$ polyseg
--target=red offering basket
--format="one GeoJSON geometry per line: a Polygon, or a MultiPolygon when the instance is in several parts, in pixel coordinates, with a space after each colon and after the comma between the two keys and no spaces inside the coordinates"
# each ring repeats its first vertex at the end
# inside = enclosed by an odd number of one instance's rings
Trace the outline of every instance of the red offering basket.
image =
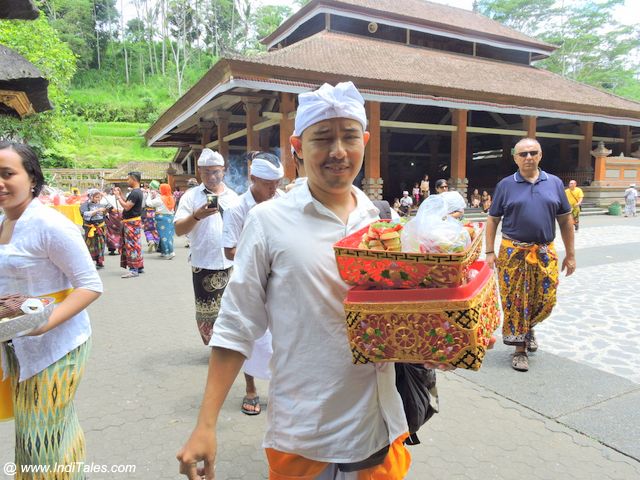
{"type": "Polygon", "coordinates": [[[478,271],[477,275],[464,286],[454,288],[399,290],[367,290],[361,287],[350,288],[344,303],[349,340],[354,363],[383,362],[396,362],[419,363],[430,362],[445,363],[461,368],[476,370],[480,368],[492,334],[500,325],[500,313],[493,270],[483,262],[476,262],[471,268],[478,271]]]}
{"type": "Polygon", "coordinates": [[[470,225],[476,226],[476,236],[465,252],[456,254],[395,252],[371,250],[358,248],[363,234],[369,231],[367,227],[337,242],[334,247],[338,268],[342,279],[350,285],[378,289],[403,289],[456,287],[464,283],[469,267],[480,256],[485,223],[479,222],[470,225]]]}

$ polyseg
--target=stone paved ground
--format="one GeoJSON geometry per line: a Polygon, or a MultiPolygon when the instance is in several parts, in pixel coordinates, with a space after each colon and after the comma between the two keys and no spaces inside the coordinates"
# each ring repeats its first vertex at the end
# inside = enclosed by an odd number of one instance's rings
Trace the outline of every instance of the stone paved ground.
{"type": "MultiPolygon", "coordinates": [[[[178,479],[175,454],[195,423],[207,370],[208,350],[202,345],[194,325],[190,275],[182,242],[177,242],[177,257],[171,261],[147,258],[146,274],[136,279],[121,280],[116,257],[107,257],[107,268],[101,273],[107,292],[90,310],[95,334],[92,355],[77,398],[77,408],[87,436],[88,461],[101,465],[136,465],[135,473],[91,474],[90,479],[178,479]]],[[[633,426],[640,407],[638,396],[625,403],[637,385],[608,373],[587,404],[597,406],[599,397],[620,402],[608,415],[619,423],[599,434],[580,434],[597,423],[588,418],[583,422],[565,420],[585,408],[587,401],[573,408],[556,408],[576,400],[569,396],[553,398],[555,388],[536,391],[545,381],[543,377],[518,375],[505,366],[508,352],[498,349],[480,372],[447,373],[438,376],[442,410],[421,432],[422,445],[411,448],[414,460],[409,479],[640,479],[640,457],[624,446],[613,449],[602,444],[614,444],[625,423],[633,427],[624,432],[625,445],[640,445],[640,431],[633,426]],[[520,391],[531,390],[532,398],[523,398],[498,385],[499,381],[511,386],[522,384],[520,391]],[[534,405],[531,399],[538,399],[541,405],[534,405]]],[[[613,242],[628,234],[608,261],[598,252],[577,258],[586,272],[574,277],[581,296],[565,294],[553,322],[548,322],[549,333],[541,330],[542,349],[536,361],[562,372],[561,380],[567,392],[585,373],[598,372],[580,362],[590,361],[577,355],[600,338],[612,345],[616,340],[614,327],[621,321],[594,325],[587,335],[581,335],[576,325],[567,320],[567,311],[576,311],[591,322],[598,319],[587,314],[595,304],[605,317],[616,303],[621,307],[616,313],[628,328],[626,349],[635,347],[632,324],[621,305],[638,306],[637,297],[631,298],[636,290],[621,290],[622,297],[609,295],[623,284],[615,282],[613,290],[598,272],[604,271],[612,279],[628,271],[628,266],[616,257],[616,251],[638,240],[634,231],[624,228],[610,237],[613,242]],[[563,350],[564,343],[555,343],[555,337],[571,335],[571,348],[563,350]],[[602,270],[594,264],[612,262],[602,270]],[[597,295],[606,294],[606,300],[596,301],[597,295]]],[[[237,380],[220,419],[217,479],[267,479],[265,457],[260,445],[266,416],[248,417],[239,412],[244,382],[237,380]]],[[[622,219],[585,218],[579,239],[590,236],[600,243],[611,227],[640,227],[640,222],[623,224],[622,219]],[[602,226],[606,228],[591,236],[588,232],[602,226]]],[[[0,466],[11,460],[13,455],[13,424],[0,424],[0,466]]],[[[624,370],[607,370],[615,348],[608,349],[594,365],[620,376],[624,370]]],[[[266,383],[260,382],[261,397],[266,400],[266,383]]],[[[578,243],[582,251],[591,249],[578,243]]]]}

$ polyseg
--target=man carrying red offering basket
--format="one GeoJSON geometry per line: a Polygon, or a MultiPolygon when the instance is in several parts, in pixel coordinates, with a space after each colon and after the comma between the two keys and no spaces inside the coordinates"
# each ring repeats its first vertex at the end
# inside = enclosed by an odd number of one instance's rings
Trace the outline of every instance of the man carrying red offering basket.
{"type": "Polygon", "coordinates": [[[528,371],[529,366],[527,352],[535,352],[538,348],[533,328],[549,316],[556,301],[556,291],[558,284],[558,259],[553,242],[556,236],[555,221],[559,223],[566,254],[562,264],[567,276],[572,274],[576,267],[573,224],[570,208],[561,179],[538,168],[542,155],[542,148],[534,138],[524,138],[516,144],[513,155],[518,171],[500,181],[496,188],[487,223],[486,240],[486,261],[490,266],[497,265],[504,314],[503,333],[503,343],[517,347],[512,359],[512,367],[518,371],[528,371]],[[502,219],[502,238],[498,259],[493,252],[497,227],[502,219]]]}
{"type": "Polygon", "coordinates": [[[292,143],[309,179],[283,197],[256,206],[249,212],[235,255],[236,270],[227,287],[210,344],[212,352],[206,389],[197,425],[177,457],[180,462],[180,472],[190,478],[213,478],[216,449],[216,423],[224,400],[245,359],[251,356],[253,344],[269,328],[272,332],[273,354],[265,446],[272,480],[288,478],[328,480],[338,478],[347,480],[383,478],[390,480],[404,479],[409,468],[410,456],[403,444],[408,428],[401,399],[395,385],[394,363],[353,365],[346,335],[343,302],[349,287],[339,277],[332,245],[344,237],[366,227],[378,218],[378,211],[366,195],[351,184],[363,164],[364,150],[368,137],[363,97],[349,81],[333,87],[325,83],[318,91],[300,94],[292,143]]]}

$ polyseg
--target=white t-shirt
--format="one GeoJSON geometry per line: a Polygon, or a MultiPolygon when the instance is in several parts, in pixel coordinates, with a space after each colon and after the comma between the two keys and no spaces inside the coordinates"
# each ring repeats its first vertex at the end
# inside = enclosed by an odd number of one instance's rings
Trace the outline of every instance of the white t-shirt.
{"type": "MultiPolygon", "coordinates": [[[[189,233],[190,247],[191,251],[190,262],[193,267],[211,270],[220,270],[232,267],[233,263],[225,258],[222,243],[223,219],[220,212],[197,221],[195,226],[189,233]]],[[[191,215],[196,210],[207,202],[204,184],[198,186],[187,190],[181,198],[177,211],[174,218],[174,223],[191,215]]],[[[239,196],[224,184],[224,190],[218,197],[219,206],[226,212],[238,203],[239,196]]]]}
{"type": "Polygon", "coordinates": [[[354,187],[358,207],[350,214],[346,225],[332,212],[312,197],[305,183],[280,198],[257,205],[248,214],[235,257],[236,267],[224,294],[210,345],[238,351],[249,359],[255,341],[269,328],[272,334],[273,352],[265,447],[300,455],[313,460],[335,463],[348,463],[364,460],[408,430],[401,399],[395,386],[395,369],[393,363],[381,364],[353,365],[348,341],[343,302],[349,286],[340,279],[332,246],[339,240],[378,219],[378,211],[364,193],[354,187]]]}
{"type": "MultiPolygon", "coordinates": [[[[96,292],[103,292],[103,286],[79,229],[71,221],[55,210],[41,204],[38,199],[34,199],[16,222],[10,243],[0,247],[0,295],[20,293],[32,296],[42,296],[71,288],[82,288],[96,292]]],[[[88,312],[84,310],[57,327],[39,336],[23,336],[12,340],[20,368],[20,382],[40,372],[88,340],[92,333],[88,312]]],[[[3,372],[8,371],[3,347],[3,372]]],[[[5,219],[0,214],[0,223],[5,219]]]]}
{"type": "Polygon", "coordinates": [[[410,196],[404,197],[404,196],[400,198],[400,202],[401,206],[412,206],[413,204],[413,200],[410,196]]]}
{"type": "MultiPolygon", "coordinates": [[[[250,187],[244,194],[240,195],[238,204],[225,212],[224,215],[223,238],[223,248],[233,248],[237,246],[248,213],[256,204],[250,187]]],[[[273,199],[278,198],[283,195],[278,189],[273,199]]]]}

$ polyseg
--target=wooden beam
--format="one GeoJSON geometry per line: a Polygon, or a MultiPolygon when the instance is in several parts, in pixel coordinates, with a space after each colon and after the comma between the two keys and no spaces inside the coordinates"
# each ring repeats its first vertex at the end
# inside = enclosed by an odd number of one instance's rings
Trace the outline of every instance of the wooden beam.
{"type": "Polygon", "coordinates": [[[522,130],[513,130],[501,129],[478,127],[467,127],[467,132],[472,133],[479,133],[500,135],[509,136],[517,136],[521,137],[526,135],[526,131],[522,130]]]}
{"type": "Polygon", "coordinates": [[[446,131],[451,132],[456,131],[456,127],[451,125],[430,124],[426,123],[402,122],[397,121],[381,120],[380,123],[380,127],[383,127],[397,129],[429,130],[440,131],[446,131]]]}
{"type": "Polygon", "coordinates": [[[536,131],[537,127],[536,122],[537,118],[534,116],[523,116],[523,126],[526,131],[526,136],[529,138],[536,138],[536,131]]]}
{"type": "Polygon", "coordinates": [[[296,177],[296,167],[295,160],[291,152],[290,138],[294,130],[294,122],[290,115],[295,113],[295,95],[291,93],[283,93],[280,93],[280,112],[278,121],[280,125],[279,132],[279,137],[281,161],[284,168],[284,175],[291,183],[296,177]]]}
{"type": "Polygon", "coordinates": [[[224,159],[226,165],[228,164],[229,150],[229,145],[227,141],[222,140],[228,134],[229,124],[229,118],[233,115],[226,111],[218,111],[215,115],[215,122],[217,126],[217,137],[218,139],[216,147],[224,159]]]}
{"type": "Polygon", "coordinates": [[[368,129],[370,133],[370,138],[368,143],[365,148],[365,179],[376,179],[380,178],[380,111],[381,106],[380,102],[367,101],[365,105],[367,116],[369,122],[368,129]]]}
{"type": "Polygon", "coordinates": [[[259,136],[256,130],[254,130],[254,126],[258,124],[258,119],[260,114],[261,104],[261,100],[251,97],[245,97],[243,100],[247,116],[246,121],[245,135],[247,135],[247,152],[255,151],[260,149],[259,140],[259,136]]]}
{"type": "Polygon", "coordinates": [[[452,123],[457,129],[451,136],[451,177],[456,184],[466,177],[466,161],[467,139],[467,128],[468,110],[457,109],[452,111],[452,123]]]}
{"type": "Polygon", "coordinates": [[[625,156],[629,157],[631,153],[632,149],[631,127],[627,126],[620,126],[620,135],[623,140],[622,151],[625,156]]]}
{"type": "Polygon", "coordinates": [[[593,122],[581,122],[580,127],[581,133],[584,137],[579,143],[578,166],[578,170],[590,170],[591,168],[592,157],[591,155],[593,131],[593,122]]]}
{"type": "Polygon", "coordinates": [[[406,104],[398,104],[392,113],[389,117],[388,120],[393,121],[397,120],[398,117],[406,106],[406,104]]]}
{"type": "Polygon", "coordinates": [[[243,129],[228,135],[223,138],[224,142],[229,142],[236,139],[244,137],[247,135],[247,128],[243,129]]]}
{"type": "Polygon", "coordinates": [[[496,123],[502,127],[508,127],[509,125],[502,117],[500,114],[493,112],[488,112],[490,116],[496,123]]]}

